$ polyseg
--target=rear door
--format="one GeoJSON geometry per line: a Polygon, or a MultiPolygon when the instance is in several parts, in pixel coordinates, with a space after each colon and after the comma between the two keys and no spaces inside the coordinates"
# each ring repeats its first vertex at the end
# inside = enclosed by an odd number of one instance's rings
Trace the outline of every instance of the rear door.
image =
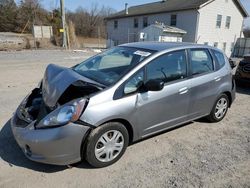
{"type": "Polygon", "coordinates": [[[209,113],[213,105],[214,105],[215,99],[217,95],[217,87],[216,83],[220,81],[220,80],[219,76],[217,79],[214,69],[215,70],[214,62],[209,50],[204,48],[200,48],[198,49],[194,48],[189,50],[189,65],[191,85],[190,90],[190,96],[189,115],[189,119],[191,119],[203,116],[209,113]]]}

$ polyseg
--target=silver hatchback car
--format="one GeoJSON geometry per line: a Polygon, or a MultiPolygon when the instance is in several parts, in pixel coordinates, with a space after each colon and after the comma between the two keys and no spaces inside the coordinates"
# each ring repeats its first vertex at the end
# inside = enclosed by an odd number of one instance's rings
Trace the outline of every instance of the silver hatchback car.
{"type": "Polygon", "coordinates": [[[47,68],[41,83],[21,103],[17,109],[11,121],[13,134],[17,142],[29,159],[44,163],[60,165],[72,164],[81,161],[84,157],[93,167],[102,167],[110,165],[119,160],[130,143],[190,121],[206,116],[212,122],[217,122],[223,119],[235,98],[235,85],[232,77],[230,65],[227,58],[220,50],[208,46],[185,43],[169,43],[143,42],[126,44],[115,47],[93,57],[71,68],[66,68],[51,64],[47,68]]]}

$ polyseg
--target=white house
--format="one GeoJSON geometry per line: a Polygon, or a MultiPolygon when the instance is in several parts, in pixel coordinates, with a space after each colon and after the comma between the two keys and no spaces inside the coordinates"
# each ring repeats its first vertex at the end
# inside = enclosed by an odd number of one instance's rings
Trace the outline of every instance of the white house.
{"type": "Polygon", "coordinates": [[[144,28],[156,22],[159,22],[185,30],[187,33],[183,38],[183,42],[193,42],[215,46],[225,51],[228,56],[230,56],[232,48],[238,38],[240,37],[242,28],[243,19],[248,16],[247,12],[239,0],[162,0],[162,1],[150,3],[142,5],[130,7],[126,5],[125,9],[112,15],[107,18],[107,36],[109,41],[113,41],[115,45],[125,43],[138,41],[139,32],[144,28]]]}
{"type": "Polygon", "coordinates": [[[163,25],[165,24],[161,23],[156,22],[156,23],[144,28],[140,32],[139,41],[149,41],[168,42],[182,42],[183,37],[187,32],[181,29],[171,26],[163,25]]]}

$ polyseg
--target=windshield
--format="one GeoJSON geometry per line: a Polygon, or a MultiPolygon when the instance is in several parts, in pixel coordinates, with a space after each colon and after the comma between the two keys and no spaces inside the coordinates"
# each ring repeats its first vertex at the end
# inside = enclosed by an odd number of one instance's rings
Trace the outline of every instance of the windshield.
{"type": "Polygon", "coordinates": [[[140,62],[151,55],[154,51],[125,47],[116,47],[95,56],[81,63],[72,69],[83,76],[93,80],[107,86],[113,85],[115,83],[123,76],[140,62]]]}

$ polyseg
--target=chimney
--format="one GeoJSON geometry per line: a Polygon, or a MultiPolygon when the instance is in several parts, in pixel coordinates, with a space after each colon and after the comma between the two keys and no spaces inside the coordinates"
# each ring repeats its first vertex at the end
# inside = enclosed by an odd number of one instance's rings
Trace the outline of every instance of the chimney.
{"type": "Polygon", "coordinates": [[[128,3],[125,3],[125,14],[128,15],[128,3]]]}

